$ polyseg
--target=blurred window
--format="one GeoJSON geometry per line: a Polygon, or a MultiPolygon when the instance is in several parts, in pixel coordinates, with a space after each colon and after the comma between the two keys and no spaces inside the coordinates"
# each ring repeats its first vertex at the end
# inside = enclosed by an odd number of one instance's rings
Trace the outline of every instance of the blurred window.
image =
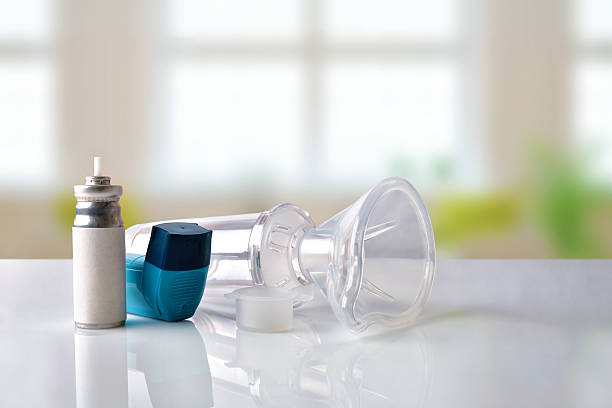
{"type": "Polygon", "coordinates": [[[52,111],[51,113],[52,69],[49,55],[51,12],[50,0],[30,0],[18,1],[0,0],[0,50],[0,111],[2,116],[0,120],[0,185],[18,188],[26,188],[46,181],[50,171],[51,157],[52,111]]]}
{"type": "Polygon", "coordinates": [[[329,0],[325,2],[324,25],[324,31],[331,38],[336,40],[359,39],[363,40],[384,39],[392,41],[420,39],[430,41],[434,40],[451,42],[456,39],[457,31],[457,0],[432,0],[425,2],[417,0],[329,0]]]}
{"type": "Polygon", "coordinates": [[[369,184],[384,176],[401,175],[426,183],[448,176],[459,158],[458,89],[458,0],[437,0],[425,3],[415,0],[267,0],[254,2],[247,0],[181,0],[167,2],[167,48],[170,64],[165,67],[162,112],[166,122],[160,126],[163,153],[171,156],[169,169],[162,169],[165,176],[177,180],[201,176],[208,185],[259,179],[268,184],[310,182],[330,185],[355,179],[355,184],[369,184]]]}
{"type": "Polygon", "coordinates": [[[173,96],[169,107],[170,133],[173,137],[169,152],[173,158],[171,167],[180,175],[203,175],[208,186],[226,182],[230,178],[237,180],[241,177],[265,177],[267,182],[277,182],[288,174],[278,171],[294,169],[293,159],[298,156],[300,101],[299,89],[301,81],[296,63],[251,61],[235,64],[222,60],[209,61],[181,60],[174,64],[170,73],[170,85],[173,96]]]}
{"type": "Polygon", "coordinates": [[[577,4],[577,25],[577,34],[580,41],[588,42],[601,40],[609,42],[612,38],[612,14],[610,10],[610,4],[609,0],[576,0],[577,4]]]}
{"type": "Polygon", "coordinates": [[[612,121],[610,115],[612,111],[612,15],[610,2],[605,0],[577,0],[576,28],[577,50],[577,57],[575,66],[574,99],[575,122],[574,127],[578,142],[587,149],[595,165],[595,172],[600,178],[609,180],[612,175],[612,121]]]}
{"type": "Polygon", "coordinates": [[[169,23],[170,35],[175,38],[190,40],[199,39],[203,40],[236,38],[244,40],[251,37],[290,40],[298,40],[301,32],[300,20],[302,3],[297,0],[185,0],[174,1],[170,0],[169,5],[169,23]]]}

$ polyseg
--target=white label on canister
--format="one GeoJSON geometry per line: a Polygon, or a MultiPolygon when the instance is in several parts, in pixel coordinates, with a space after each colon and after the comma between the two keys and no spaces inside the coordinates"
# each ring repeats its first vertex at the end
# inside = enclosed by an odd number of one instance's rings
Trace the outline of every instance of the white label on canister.
{"type": "Polygon", "coordinates": [[[125,232],[124,227],[110,228],[89,228],[73,227],[73,283],[74,321],[83,324],[101,325],[118,323],[126,320],[125,256],[125,232]]]}

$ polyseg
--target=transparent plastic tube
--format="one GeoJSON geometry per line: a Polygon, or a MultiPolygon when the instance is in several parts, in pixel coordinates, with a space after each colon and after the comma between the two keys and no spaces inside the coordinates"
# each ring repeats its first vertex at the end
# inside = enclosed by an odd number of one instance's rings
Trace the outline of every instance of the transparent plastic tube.
{"type": "MultiPolygon", "coordinates": [[[[351,205],[317,228],[307,212],[291,204],[281,204],[263,213],[181,220],[185,222],[194,222],[213,231],[211,262],[205,295],[202,304],[209,306],[215,303],[216,298],[237,288],[252,285],[298,289],[298,303],[311,297],[310,289],[316,284],[328,299],[337,318],[353,331],[361,331],[375,322],[393,327],[407,324],[420,313],[430,293],[435,269],[435,249],[432,228],[426,208],[420,196],[410,183],[400,178],[391,178],[382,181],[351,205]]],[[[126,247],[128,252],[145,253],[152,227],[155,223],[132,226],[126,232],[126,247]]]]}
{"type": "MultiPolygon", "coordinates": [[[[250,214],[176,220],[178,222],[188,222],[195,223],[214,232],[214,238],[211,244],[211,262],[208,272],[207,285],[213,285],[218,284],[240,286],[249,286],[254,284],[249,265],[249,241],[252,229],[262,213],[252,213],[250,214]],[[217,272],[221,270],[223,274],[219,277],[217,272]]],[[[152,222],[145,224],[141,224],[130,227],[126,232],[126,247],[128,252],[142,255],[146,254],[151,232],[153,226],[162,222],[152,222]]]]}
{"type": "MultiPolygon", "coordinates": [[[[174,220],[168,222],[191,222],[214,231],[211,247],[211,258],[204,295],[200,307],[230,317],[235,317],[234,301],[227,299],[224,295],[238,289],[255,285],[266,285],[272,287],[284,286],[289,289],[300,287],[295,302],[295,307],[312,298],[312,285],[304,279],[299,283],[296,274],[282,265],[287,256],[274,241],[280,236],[277,230],[291,233],[296,226],[311,229],[315,226],[307,213],[292,204],[281,204],[268,211],[247,214],[174,220]],[[267,267],[261,268],[262,256],[267,267]],[[293,224],[291,228],[280,223],[293,224]],[[264,242],[263,255],[260,249],[264,242]],[[266,231],[266,237],[261,235],[266,231]]],[[[128,253],[145,255],[153,226],[166,221],[159,221],[135,225],[126,230],[126,249],[128,253]]]]}

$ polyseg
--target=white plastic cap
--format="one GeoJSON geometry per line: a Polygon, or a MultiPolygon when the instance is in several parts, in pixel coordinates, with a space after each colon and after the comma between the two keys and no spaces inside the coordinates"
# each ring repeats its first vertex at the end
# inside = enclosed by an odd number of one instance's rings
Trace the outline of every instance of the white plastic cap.
{"type": "Polygon", "coordinates": [[[224,296],[236,299],[236,321],[238,328],[245,330],[264,332],[280,332],[292,330],[293,324],[293,301],[296,296],[295,292],[287,289],[267,287],[263,286],[255,286],[236,290],[224,296]]]}

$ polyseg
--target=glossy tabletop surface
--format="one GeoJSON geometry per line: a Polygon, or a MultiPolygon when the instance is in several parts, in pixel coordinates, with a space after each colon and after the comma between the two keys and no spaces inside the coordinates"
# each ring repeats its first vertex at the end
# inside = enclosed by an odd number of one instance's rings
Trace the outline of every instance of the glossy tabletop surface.
{"type": "Polygon", "coordinates": [[[329,308],[320,299],[296,311],[294,331],[280,334],[261,334],[236,330],[234,320],[199,309],[190,321],[167,323],[129,315],[125,328],[96,331],[76,331],[72,319],[71,260],[1,260],[0,273],[0,406],[31,407],[229,407],[542,407],[612,407],[612,261],[550,261],[442,260],[439,264],[432,295],[423,315],[412,327],[390,332],[367,331],[364,335],[353,336],[337,323],[329,308]]]}

